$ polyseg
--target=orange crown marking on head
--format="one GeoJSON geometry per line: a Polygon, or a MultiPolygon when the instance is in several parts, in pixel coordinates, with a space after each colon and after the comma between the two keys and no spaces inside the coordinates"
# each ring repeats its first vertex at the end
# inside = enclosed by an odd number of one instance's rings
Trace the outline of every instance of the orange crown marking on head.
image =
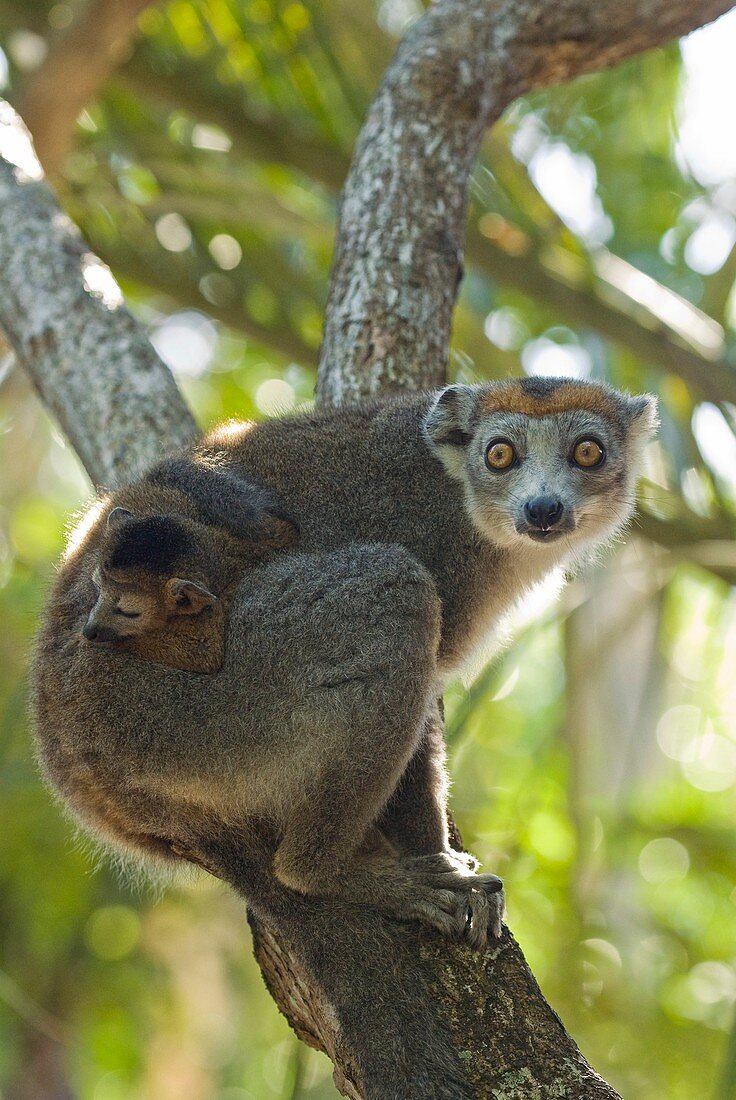
{"type": "Polygon", "coordinates": [[[549,416],[576,410],[590,411],[609,418],[617,418],[620,414],[612,397],[602,388],[595,385],[575,382],[562,383],[552,391],[539,397],[525,391],[517,381],[511,381],[498,385],[480,397],[477,408],[479,415],[486,415],[497,412],[511,412],[533,417],[549,416]]]}

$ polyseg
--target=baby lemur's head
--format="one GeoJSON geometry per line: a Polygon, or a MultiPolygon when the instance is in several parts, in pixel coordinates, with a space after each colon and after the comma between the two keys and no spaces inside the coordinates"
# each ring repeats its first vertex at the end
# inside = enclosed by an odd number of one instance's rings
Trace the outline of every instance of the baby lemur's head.
{"type": "Polygon", "coordinates": [[[84,638],[96,642],[120,642],[162,629],[176,617],[198,615],[216,602],[217,598],[199,577],[195,580],[180,570],[182,566],[195,562],[198,556],[196,542],[185,523],[171,516],[161,515],[136,516],[127,509],[116,507],[109,513],[92,579],[97,598],[83,629],[84,638]]]}
{"type": "Polygon", "coordinates": [[[629,396],[600,383],[550,378],[531,378],[478,386],[453,385],[440,392],[425,421],[425,436],[451,476],[463,482],[468,510],[477,528],[498,545],[521,548],[558,543],[567,550],[576,550],[608,538],[630,518],[634,504],[635,483],[641,471],[643,448],[657,427],[656,400],[649,396],[629,396]]]}

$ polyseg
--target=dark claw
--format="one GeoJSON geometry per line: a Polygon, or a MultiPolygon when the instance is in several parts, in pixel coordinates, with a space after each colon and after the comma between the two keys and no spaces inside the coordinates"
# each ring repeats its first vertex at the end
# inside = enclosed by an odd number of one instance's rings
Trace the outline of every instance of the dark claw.
{"type": "Polygon", "coordinates": [[[497,876],[492,874],[482,874],[477,876],[479,886],[488,894],[495,894],[503,891],[503,880],[497,876]]]}

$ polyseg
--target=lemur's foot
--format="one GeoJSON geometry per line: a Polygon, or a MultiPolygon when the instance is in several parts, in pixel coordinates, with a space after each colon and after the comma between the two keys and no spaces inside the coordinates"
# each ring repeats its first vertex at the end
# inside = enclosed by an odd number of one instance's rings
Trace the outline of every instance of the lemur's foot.
{"type": "Polygon", "coordinates": [[[340,870],[320,865],[316,858],[295,866],[283,844],[276,853],[273,867],[276,878],[282,885],[298,893],[317,896],[338,896],[347,901],[381,910],[400,920],[417,920],[456,940],[463,939],[476,949],[483,949],[490,938],[500,936],[504,905],[502,882],[496,875],[470,873],[453,859],[454,853],[438,853],[428,856],[396,859],[383,853],[376,855],[366,854],[340,870]]]}
{"type": "Polygon", "coordinates": [[[480,879],[490,879],[494,881],[479,888],[472,887],[469,922],[466,927],[465,937],[470,945],[481,951],[487,946],[489,939],[496,940],[501,937],[505,912],[505,894],[502,881],[493,875],[479,875],[480,879]]]}
{"type": "Polygon", "coordinates": [[[500,938],[505,907],[505,897],[501,879],[492,874],[471,874],[453,858],[457,853],[451,852],[419,857],[411,857],[402,861],[402,865],[408,868],[422,887],[449,891],[455,896],[457,905],[456,914],[462,914],[461,936],[473,947],[481,951],[487,944],[489,939],[500,938]]]}
{"type": "Polygon", "coordinates": [[[405,897],[396,907],[389,905],[389,911],[394,910],[393,915],[403,920],[415,920],[437,930],[450,939],[459,940],[465,935],[470,913],[469,896],[450,889],[436,888],[428,883],[417,883],[413,886],[410,896],[405,897]]]}
{"type": "Polygon", "coordinates": [[[450,938],[459,939],[464,935],[469,918],[468,891],[458,891],[445,870],[436,873],[417,874],[397,863],[394,857],[381,856],[359,860],[331,878],[316,866],[300,868],[299,874],[287,869],[278,852],[274,864],[275,876],[281,884],[298,893],[319,896],[338,896],[349,902],[372,907],[401,920],[416,920],[438,930],[450,938]]]}

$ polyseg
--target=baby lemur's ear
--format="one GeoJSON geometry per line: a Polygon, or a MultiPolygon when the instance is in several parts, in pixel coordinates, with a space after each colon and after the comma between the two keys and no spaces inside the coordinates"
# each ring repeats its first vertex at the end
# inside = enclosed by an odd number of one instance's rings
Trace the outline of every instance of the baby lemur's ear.
{"type": "Polygon", "coordinates": [[[134,514],[129,510],[118,505],[111,510],[107,517],[107,529],[115,529],[119,524],[128,519],[132,519],[134,514]]]}
{"type": "Polygon", "coordinates": [[[198,614],[206,608],[217,602],[217,597],[203,586],[193,581],[182,578],[171,578],[166,582],[165,589],[167,597],[173,605],[175,613],[186,615],[198,614]]]}
{"type": "Polygon", "coordinates": [[[438,455],[451,475],[458,476],[465,447],[472,437],[471,422],[476,396],[474,388],[460,384],[448,386],[438,394],[426,417],[424,424],[425,435],[431,447],[438,455]]]}

